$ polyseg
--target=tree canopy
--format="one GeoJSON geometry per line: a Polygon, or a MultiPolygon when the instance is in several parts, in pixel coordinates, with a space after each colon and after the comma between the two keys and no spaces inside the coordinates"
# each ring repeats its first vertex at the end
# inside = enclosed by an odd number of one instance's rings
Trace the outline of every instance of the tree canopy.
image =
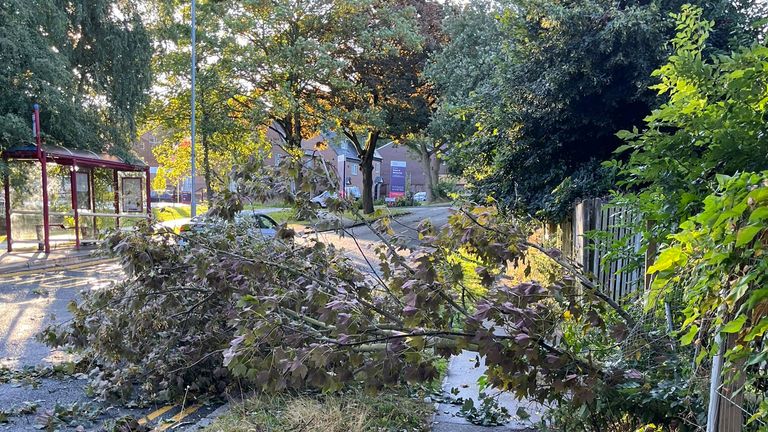
{"type": "MultiPolygon", "coordinates": [[[[238,82],[230,52],[235,41],[232,35],[222,31],[229,8],[218,1],[199,1],[197,7],[196,124],[196,146],[200,147],[196,155],[196,166],[200,167],[205,181],[208,198],[228,184],[227,176],[233,165],[263,151],[265,146],[264,131],[259,123],[254,124],[249,115],[244,115],[236,97],[241,95],[242,89],[238,82]]],[[[163,1],[153,7],[157,19],[152,21],[150,29],[155,40],[156,52],[152,64],[156,78],[151,94],[152,100],[142,112],[141,121],[142,130],[151,132],[163,141],[153,151],[160,165],[155,182],[155,188],[164,189],[167,183],[178,185],[191,171],[190,122],[191,81],[189,7],[188,2],[163,1]]]]}
{"type": "Polygon", "coordinates": [[[401,5],[396,2],[385,3],[376,8],[369,7],[364,2],[360,2],[358,15],[348,17],[349,38],[353,47],[339,52],[337,59],[344,65],[337,78],[332,81],[326,102],[328,107],[327,125],[333,129],[337,129],[349,139],[361,160],[363,179],[363,208],[366,213],[373,213],[373,158],[380,138],[396,139],[422,130],[427,125],[430,108],[430,95],[422,79],[422,71],[426,63],[428,52],[427,43],[434,47],[435,41],[430,41],[429,28],[433,28],[440,18],[440,7],[435,3],[419,1],[401,5]]]}
{"type": "Polygon", "coordinates": [[[702,18],[702,11],[684,7],[685,15],[675,15],[680,19],[686,18],[685,25],[671,42],[674,52],[666,63],[652,74],[657,82],[652,88],[667,100],[648,115],[642,129],[623,130],[617,135],[627,143],[616,150],[625,160],[618,160],[610,165],[620,169],[622,185],[638,192],[642,207],[654,220],[659,218],[653,214],[665,214],[664,219],[674,224],[701,211],[704,196],[716,187],[718,174],[733,175],[738,172],[753,172],[768,169],[768,145],[765,120],[768,97],[768,74],[765,69],[768,59],[768,47],[756,42],[727,54],[713,54],[709,48],[714,22],[702,18]]]}
{"type": "Polygon", "coordinates": [[[95,1],[9,0],[0,4],[0,64],[4,65],[0,73],[0,148],[32,141],[30,121],[33,102],[41,105],[42,133],[46,141],[72,147],[125,154],[136,131],[136,115],[147,99],[146,91],[151,86],[150,60],[152,49],[150,38],[142,22],[140,6],[125,2],[102,0],[95,1]]]}
{"type": "Polygon", "coordinates": [[[234,75],[243,85],[236,100],[245,116],[255,123],[271,129],[281,137],[287,149],[300,149],[302,139],[310,138],[322,132],[323,108],[318,100],[327,90],[329,82],[340,68],[337,58],[331,54],[344,49],[354,49],[342,35],[350,29],[344,19],[354,10],[354,1],[307,0],[290,0],[281,2],[263,1],[248,1],[230,9],[226,18],[226,29],[236,37],[230,52],[234,75]]]}
{"type": "MultiPolygon", "coordinates": [[[[454,108],[466,123],[456,125],[467,139],[449,159],[454,168],[474,181],[479,196],[492,195],[506,208],[558,220],[575,199],[603,194],[610,188],[611,171],[600,166],[621,143],[614,133],[639,123],[658,101],[650,89],[650,73],[661,64],[666,54],[665,42],[675,27],[669,13],[679,9],[678,2],[631,2],[591,1],[564,4],[545,0],[530,0],[507,5],[501,11],[485,10],[489,17],[472,17],[484,12],[467,8],[466,26],[460,27],[443,56],[436,57],[433,69],[438,84],[458,56],[453,52],[462,47],[474,51],[466,39],[497,29],[500,34],[497,50],[479,50],[470,55],[486,55],[479,65],[493,64],[490,74],[480,75],[473,92],[442,84],[449,96],[456,92],[473,97],[454,108]],[[467,121],[476,129],[469,135],[467,121]],[[498,20],[497,25],[490,25],[490,20],[498,20]]],[[[730,2],[724,1],[707,8],[707,14],[717,16],[716,49],[726,48],[733,35],[743,34],[746,23],[745,14],[730,2]]]]}

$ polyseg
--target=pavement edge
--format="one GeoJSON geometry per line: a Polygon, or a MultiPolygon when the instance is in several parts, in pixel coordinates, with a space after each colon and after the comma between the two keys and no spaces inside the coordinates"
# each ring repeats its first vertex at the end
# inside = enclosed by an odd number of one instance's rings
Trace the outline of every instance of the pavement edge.
{"type": "Polygon", "coordinates": [[[110,262],[115,260],[115,258],[105,257],[68,257],[37,264],[28,263],[0,268],[0,279],[31,275],[53,271],[65,270],[78,267],[82,265],[93,265],[110,262]]]}

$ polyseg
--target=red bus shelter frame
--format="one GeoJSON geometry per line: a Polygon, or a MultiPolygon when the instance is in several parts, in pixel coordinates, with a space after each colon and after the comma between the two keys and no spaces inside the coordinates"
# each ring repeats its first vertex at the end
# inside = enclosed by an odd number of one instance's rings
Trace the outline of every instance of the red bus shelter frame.
{"type": "MultiPolygon", "coordinates": [[[[113,182],[115,215],[109,215],[116,218],[116,226],[119,227],[120,215],[118,172],[143,172],[145,176],[146,209],[147,217],[151,216],[150,173],[148,165],[129,163],[112,155],[99,155],[90,151],[72,150],[63,147],[43,145],[39,144],[12,148],[2,153],[2,157],[5,162],[14,161],[41,162],[41,173],[42,189],[44,250],[46,254],[50,253],[50,216],[47,185],[48,181],[47,166],[48,161],[63,166],[70,166],[70,179],[71,185],[70,192],[74,218],[76,247],[80,248],[79,213],[76,186],[77,168],[100,168],[113,170],[113,182]]],[[[5,215],[7,251],[12,252],[13,244],[11,228],[10,177],[7,171],[4,176],[5,215]]],[[[91,196],[93,197],[93,175],[90,179],[91,196]]]]}

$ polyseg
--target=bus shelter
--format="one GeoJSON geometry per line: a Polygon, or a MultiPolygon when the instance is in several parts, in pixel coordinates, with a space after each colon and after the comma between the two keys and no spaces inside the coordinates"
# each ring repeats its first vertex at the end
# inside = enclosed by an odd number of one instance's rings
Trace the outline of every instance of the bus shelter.
{"type": "Polygon", "coordinates": [[[96,243],[104,230],[134,224],[137,220],[150,218],[151,214],[149,167],[141,162],[134,163],[112,155],[97,154],[91,151],[70,149],[51,145],[30,145],[12,147],[1,154],[7,168],[3,177],[4,197],[5,231],[8,252],[12,252],[15,246],[33,243],[48,255],[52,245],[73,245],[79,249],[83,243],[96,243]]]}

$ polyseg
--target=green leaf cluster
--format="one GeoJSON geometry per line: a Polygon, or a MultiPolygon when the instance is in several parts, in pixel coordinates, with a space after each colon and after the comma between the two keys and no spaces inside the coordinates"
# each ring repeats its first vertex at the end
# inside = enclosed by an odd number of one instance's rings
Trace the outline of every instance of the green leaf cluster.
{"type": "MultiPolygon", "coordinates": [[[[761,378],[757,366],[768,357],[768,350],[763,342],[768,325],[768,264],[765,253],[768,246],[768,171],[757,173],[744,173],[731,176],[718,176],[716,192],[706,197],[701,211],[681,224],[680,229],[669,238],[669,242],[649,271],[655,278],[645,300],[647,311],[658,310],[661,302],[679,300],[682,308],[676,323],[681,345],[696,345],[695,363],[703,363],[725,347],[726,360],[724,376],[731,380],[743,377],[747,387],[754,386],[761,388],[761,378]],[[722,335],[718,344],[717,333],[722,335]]],[[[751,421],[768,418],[768,411],[757,409],[751,421]]]]}
{"type": "Polygon", "coordinates": [[[140,15],[139,7],[131,3],[108,0],[86,1],[11,0],[0,3],[0,95],[0,149],[33,141],[31,130],[31,110],[34,103],[41,104],[41,123],[45,142],[98,151],[106,150],[125,156],[136,131],[136,115],[146,101],[146,92],[152,83],[149,65],[152,50],[150,38],[140,15]]]}
{"type": "MultiPolygon", "coordinates": [[[[492,196],[505,208],[557,221],[563,217],[575,200],[603,195],[612,188],[613,167],[599,167],[622,142],[614,133],[638,124],[660,101],[649,87],[652,83],[651,72],[662,65],[669,51],[666,42],[674,33],[675,20],[668,13],[679,11],[680,1],[620,2],[597,0],[570,2],[528,0],[518,2],[466,7],[463,16],[448,27],[451,38],[441,55],[436,55],[431,69],[443,109],[438,112],[451,113],[457,122],[447,127],[457,141],[446,155],[450,167],[471,182],[478,197],[492,196]],[[455,69],[455,65],[464,65],[460,57],[468,59],[466,67],[455,69]]],[[[717,49],[728,48],[731,35],[743,35],[744,10],[728,1],[707,2],[707,16],[720,19],[714,30],[717,49]]]]}
{"type": "Polygon", "coordinates": [[[622,184],[632,188],[642,188],[639,197],[658,213],[665,213],[670,216],[659,215],[658,219],[669,232],[677,222],[701,211],[704,197],[717,186],[718,173],[732,174],[747,171],[759,171],[768,168],[768,159],[762,156],[768,154],[765,117],[768,100],[768,47],[758,43],[738,49],[729,54],[707,55],[707,48],[714,23],[703,18],[701,9],[685,6],[680,14],[672,15],[678,20],[677,35],[672,41],[674,52],[665,64],[653,73],[659,82],[652,87],[668,100],[645,117],[645,127],[641,130],[624,130],[617,135],[627,143],[616,150],[625,159],[611,164],[621,170],[622,184]]]}

